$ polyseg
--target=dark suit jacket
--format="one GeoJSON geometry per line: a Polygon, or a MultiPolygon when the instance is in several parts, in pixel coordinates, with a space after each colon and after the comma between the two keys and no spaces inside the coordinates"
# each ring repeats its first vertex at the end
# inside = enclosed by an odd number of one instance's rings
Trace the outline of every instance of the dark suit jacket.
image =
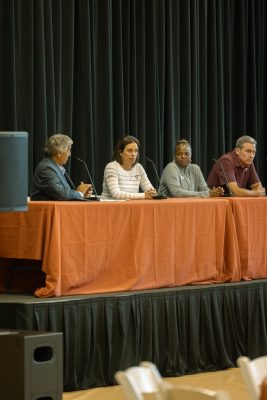
{"type": "Polygon", "coordinates": [[[36,167],[33,179],[31,194],[31,200],[70,200],[81,199],[83,198],[81,194],[75,190],[73,183],[67,175],[65,176],[63,172],[60,168],[52,159],[48,158],[44,158],[36,167]]]}

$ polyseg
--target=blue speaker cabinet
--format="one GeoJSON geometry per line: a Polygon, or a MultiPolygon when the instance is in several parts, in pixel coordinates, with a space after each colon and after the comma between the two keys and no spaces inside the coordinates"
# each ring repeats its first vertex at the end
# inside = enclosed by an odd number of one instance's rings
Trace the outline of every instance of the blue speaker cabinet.
{"type": "Polygon", "coordinates": [[[63,361],[62,350],[63,333],[58,333],[31,331],[5,330],[0,331],[0,352],[1,356],[0,371],[0,397],[4,400],[61,400],[63,391],[63,370],[62,365],[63,361]]]}

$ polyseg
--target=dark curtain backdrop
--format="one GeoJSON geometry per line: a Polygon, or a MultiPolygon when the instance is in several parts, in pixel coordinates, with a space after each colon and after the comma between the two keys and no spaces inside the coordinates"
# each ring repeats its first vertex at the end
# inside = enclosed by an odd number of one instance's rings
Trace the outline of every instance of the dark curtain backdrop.
{"type": "Polygon", "coordinates": [[[0,0],[0,130],[25,130],[29,132],[29,182],[37,162],[42,158],[43,145],[49,135],[60,132],[70,135],[74,141],[72,161],[68,164],[75,183],[87,179],[86,172],[74,157],[78,156],[87,162],[98,191],[102,191],[102,177],[105,164],[110,161],[114,144],[121,135],[127,133],[137,136],[141,142],[141,161],[145,167],[152,182],[158,184],[152,168],[145,161],[145,156],[153,159],[160,173],[165,165],[172,159],[175,142],[181,137],[191,141],[193,152],[193,161],[200,165],[206,178],[212,164],[212,159],[233,148],[236,138],[246,133],[254,136],[258,142],[256,165],[262,181],[266,185],[265,160],[267,154],[265,134],[266,128],[266,97],[267,89],[266,0],[40,0],[0,0]]]}

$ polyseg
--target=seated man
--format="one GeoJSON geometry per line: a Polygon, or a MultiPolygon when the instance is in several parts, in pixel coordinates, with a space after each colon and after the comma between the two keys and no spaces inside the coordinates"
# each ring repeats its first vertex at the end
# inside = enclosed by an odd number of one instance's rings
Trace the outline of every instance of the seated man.
{"type": "Polygon", "coordinates": [[[195,164],[191,164],[191,154],[192,156],[191,146],[189,142],[183,139],[176,143],[174,160],[171,162],[164,168],[160,182],[159,195],[163,195],[169,197],[196,197],[223,196],[223,190],[221,187],[209,189],[206,183],[200,168],[195,164]]]}
{"type": "Polygon", "coordinates": [[[236,146],[232,151],[221,156],[214,165],[208,177],[207,183],[209,187],[211,187],[219,185],[224,187],[225,191],[228,195],[241,196],[245,197],[248,196],[255,196],[253,197],[265,196],[265,189],[262,185],[256,172],[253,161],[256,153],[256,143],[255,139],[249,136],[242,136],[236,141],[236,146]]]}
{"type": "Polygon", "coordinates": [[[40,161],[35,170],[32,186],[31,195],[31,200],[78,200],[92,196],[92,186],[93,185],[81,182],[79,186],[75,189],[74,185],[70,178],[67,174],[64,167],[68,160],[71,154],[71,147],[73,143],[71,138],[62,134],[56,134],[49,137],[44,148],[45,157],[40,161]]]}

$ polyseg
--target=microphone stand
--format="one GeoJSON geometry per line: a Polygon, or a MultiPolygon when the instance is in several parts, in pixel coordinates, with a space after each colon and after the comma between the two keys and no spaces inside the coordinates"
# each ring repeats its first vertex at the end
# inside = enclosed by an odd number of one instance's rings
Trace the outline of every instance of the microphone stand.
{"type": "Polygon", "coordinates": [[[226,175],[224,168],[220,160],[218,160],[214,158],[213,159],[214,162],[218,162],[220,166],[224,176],[228,190],[229,192],[228,197],[234,197],[234,195],[231,190],[229,186],[229,182],[226,175]]]}
{"type": "Polygon", "coordinates": [[[88,200],[93,201],[100,201],[100,197],[97,194],[97,193],[94,183],[92,179],[88,168],[87,165],[84,160],[80,159],[81,158],[76,157],[77,160],[83,164],[87,172],[88,176],[93,188],[93,193],[94,191],[95,195],[93,198],[92,196],[88,198],[88,200]]]}
{"type": "MultiPolygon", "coordinates": [[[[156,167],[154,163],[150,158],[146,157],[146,160],[152,164],[155,174],[157,178],[158,183],[160,186],[160,181],[158,173],[156,167]]],[[[153,197],[153,199],[158,200],[163,199],[167,199],[167,197],[163,195],[157,195],[153,197]]]]}

